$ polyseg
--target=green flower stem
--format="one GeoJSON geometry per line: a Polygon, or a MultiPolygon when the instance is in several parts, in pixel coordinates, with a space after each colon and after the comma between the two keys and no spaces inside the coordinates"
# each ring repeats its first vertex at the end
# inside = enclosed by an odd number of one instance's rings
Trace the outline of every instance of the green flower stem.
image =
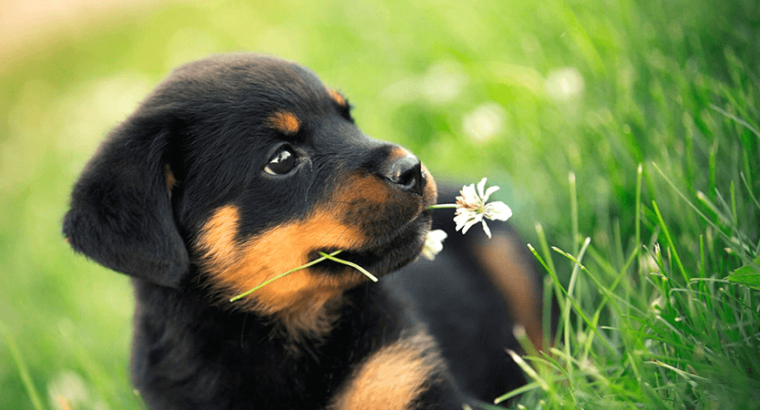
{"type": "Polygon", "coordinates": [[[329,255],[322,252],[319,253],[326,258],[335,262],[341,263],[354,268],[359,271],[370,279],[374,282],[378,282],[379,279],[362,267],[354,263],[333,257],[333,254],[329,255]]]}
{"type": "Polygon", "coordinates": [[[429,209],[452,209],[457,207],[457,205],[455,204],[435,204],[437,205],[432,205],[427,208],[429,209]]]}
{"type": "MultiPolygon", "coordinates": [[[[328,255],[323,253],[320,253],[324,256],[307,263],[299,267],[292,269],[273,278],[266,281],[242,294],[236,296],[230,299],[230,302],[234,302],[240,299],[273,282],[289,274],[297,271],[311,266],[323,261],[327,259],[333,259],[332,256],[339,254],[343,250],[338,250],[328,255]]],[[[374,280],[377,281],[376,277],[374,280]]]]}

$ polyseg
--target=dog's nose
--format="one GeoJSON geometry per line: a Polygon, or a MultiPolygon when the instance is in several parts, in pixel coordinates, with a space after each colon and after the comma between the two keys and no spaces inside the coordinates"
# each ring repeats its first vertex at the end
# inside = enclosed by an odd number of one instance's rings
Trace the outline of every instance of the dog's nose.
{"type": "Polygon", "coordinates": [[[406,156],[396,159],[389,163],[381,175],[394,184],[407,191],[422,196],[426,183],[426,179],[421,169],[421,163],[417,157],[411,154],[406,155],[406,156]]]}

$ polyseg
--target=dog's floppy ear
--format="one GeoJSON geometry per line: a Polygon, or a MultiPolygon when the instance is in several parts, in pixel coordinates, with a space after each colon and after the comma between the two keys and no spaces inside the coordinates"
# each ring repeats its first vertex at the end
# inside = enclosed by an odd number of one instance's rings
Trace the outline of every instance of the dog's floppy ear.
{"type": "Polygon", "coordinates": [[[110,269],[170,287],[178,287],[182,282],[189,268],[188,253],[174,221],[165,172],[170,146],[170,131],[147,118],[136,115],[112,131],[110,135],[87,165],[73,189],[69,211],[64,218],[63,231],[68,241],[74,249],[110,269]]]}

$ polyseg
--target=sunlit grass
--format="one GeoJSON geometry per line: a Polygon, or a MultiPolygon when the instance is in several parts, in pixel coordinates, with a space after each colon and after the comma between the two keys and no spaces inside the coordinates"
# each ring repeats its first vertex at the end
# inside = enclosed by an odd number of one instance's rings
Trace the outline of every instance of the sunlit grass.
{"type": "Polygon", "coordinates": [[[371,136],[401,143],[415,152],[439,180],[471,181],[484,176],[503,189],[495,195],[515,209],[512,220],[534,246],[538,266],[547,274],[546,293],[555,295],[560,312],[556,343],[545,353],[525,356],[540,380],[526,386],[520,404],[528,408],[757,408],[760,401],[760,321],[757,292],[725,281],[731,272],[758,257],[760,242],[760,82],[755,69],[760,66],[760,14],[756,2],[582,1],[506,1],[334,2],[197,2],[159,7],[142,15],[83,25],[76,34],[54,35],[25,61],[17,61],[0,74],[0,316],[15,342],[29,377],[19,376],[9,344],[0,342],[0,409],[33,409],[29,386],[36,387],[43,407],[60,409],[59,392],[70,387],[72,408],[141,409],[129,382],[128,367],[132,306],[129,280],[74,255],[63,242],[59,229],[71,184],[108,129],[124,119],[150,89],[176,65],[211,53],[246,50],[267,52],[302,62],[351,99],[360,128],[371,136]]]}
{"type": "MultiPolygon", "coordinates": [[[[717,408],[747,409],[760,407],[760,382],[757,373],[760,362],[760,317],[757,293],[722,279],[708,263],[708,259],[721,260],[722,247],[713,255],[706,255],[702,236],[698,248],[690,249],[673,240],[654,200],[652,205],[657,225],[645,244],[630,247],[625,265],[613,267],[587,237],[575,256],[553,247],[555,252],[570,261],[571,278],[567,286],[560,281],[555,268],[545,263],[553,257],[544,246],[542,255],[530,247],[541,266],[550,273],[561,310],[556,345],[539,354],[534,352],[526,358],[537,370],[527,373],[534,382],[525,387],[534,390],[524,396],[521,405],[531,408],[717,408]],[[688,270],[680,261],[677,248],[686,249],[692,264],[688,270]]],[[[758,254],[758,244],[739,241],[733,236],[725,241],[758,254]]],[[[711,221],[703,219],[702,228],[711,226],[711,221]]]]}

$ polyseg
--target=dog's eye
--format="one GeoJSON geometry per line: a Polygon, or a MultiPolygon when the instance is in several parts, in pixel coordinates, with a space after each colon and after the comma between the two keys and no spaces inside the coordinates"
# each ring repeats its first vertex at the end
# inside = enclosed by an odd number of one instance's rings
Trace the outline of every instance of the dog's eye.
{"type": "Polygon", "coordinates": [[[272,157],[264,170],[271,175],[281,175],[289,172],[297,165],[298,159],[293,149],[288,146],[285,146],[276,152],[272,157]]]}

